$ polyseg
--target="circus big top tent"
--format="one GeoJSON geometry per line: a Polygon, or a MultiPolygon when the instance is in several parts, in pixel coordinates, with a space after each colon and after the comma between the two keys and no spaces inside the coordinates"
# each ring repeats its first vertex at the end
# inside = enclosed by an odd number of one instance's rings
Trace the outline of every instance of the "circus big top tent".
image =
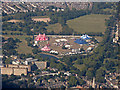
{"type": "Polygon", "coordinates": [[[45,34],[46,33],[42,34],[44,35],[40,34],[34,39],[37,41],[44,41],[48,40],[48,39],[45,34]]]}
{"type": "Polygon", "coordinates": [[[88,43],[84,40],[80,38],[81,39],[77,39],[76,41],[73,42],[80,44],[86,44],[88,43]]]}
{"type": "Polygon", "coordinates": [[[89,36],[85,34],[86,35],[82,35],[81,38],[87,40],[91,38],[90,36],[89,38],[89,36]]]}
{"type": "Polygon", "coordinates": [[[40,50],[45,51],[50,51],[51,49],[49,47],[45,46],[40,50]]]}

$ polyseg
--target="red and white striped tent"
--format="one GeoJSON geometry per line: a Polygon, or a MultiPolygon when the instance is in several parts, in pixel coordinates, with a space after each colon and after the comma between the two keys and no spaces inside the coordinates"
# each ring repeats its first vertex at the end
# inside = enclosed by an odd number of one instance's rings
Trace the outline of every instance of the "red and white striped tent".
{"type": "Polygon", "coordinates": [[[47,36],[44,34],[46,33],[42,34],[44,35],[40,34],[34,39],[37,41],[44,41],[48,40],[47,36]]]}
{"type": "Polygon", "coordinates": [[[51,49],[49,47],[45,46],[40,50],[43,51],[50,51],[51,49]]]}

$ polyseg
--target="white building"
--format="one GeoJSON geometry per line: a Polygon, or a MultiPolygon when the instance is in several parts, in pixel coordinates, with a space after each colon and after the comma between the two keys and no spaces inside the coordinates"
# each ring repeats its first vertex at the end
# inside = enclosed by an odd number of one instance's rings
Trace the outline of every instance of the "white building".
{"type": "Polygon", "coordinates": [[[66,42],[68,40],[66,39],[57,39],[54,41],[59,42],[66,42]]]}
{"type": "Polygon", "coordinates": [[[65,48],[70,48],[72,46],[70,45],[65,45],[65,48]]]}
{"type": "Polygon", "coordinates": [[[65,71],[64,75],[70,76],[71,74],[72,73],[66,72],[65,71]]]}
{"type": "Polygon", "coordinates": [[[89,47],[88,46],[87,51],[91,51],[93,48],[94,47],[89,47]]]}
{"type": "Polygon", "coordinates": [[[58,54],[58,51],[52,50],[49,52],[52,53],[58,54]]]}

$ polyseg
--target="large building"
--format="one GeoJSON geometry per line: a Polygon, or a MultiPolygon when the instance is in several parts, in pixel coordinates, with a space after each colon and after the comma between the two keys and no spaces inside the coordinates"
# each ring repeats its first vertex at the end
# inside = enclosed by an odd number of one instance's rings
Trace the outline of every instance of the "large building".
{"type": "Polygon", "coordinates": [[[7,64],[6,67],[11,68],[24,68],[28,69],[29,73],[31,70],[31,66],[29,65],[17,65],[11,64],[7,64]]]}
{"type": "Polygon", "coordinates": [[[19,65],[7,64],[6,66],[1,68],[1,74],[5,74],[10,75],[12,74],[17,75],[21,75],[22,74],[27,75],[27,73],[31,71],[31,66],[29,65],[19,65]]]}
{"type": "Polygon", "coordinates": [[[22,74],[27,75],[27,68],[13,68],[14,72],[12,73],[15,75],[21,75],[22,74]]]}
{"type": "Polygon", "coordinates": [[[1,69],[1,74],[5,74],[9,75],[13,74],[13,68],[3,67],[1,69]]]}
{"type": "Polygon", "coordinates": [[[5,74],[9,75],[13,74],[14,75],[21,75],[22,74],[27,75],[27,69],[25,68],[16,68],[6,67],[2,67],[1,70],[1,74],[5,74]]]}

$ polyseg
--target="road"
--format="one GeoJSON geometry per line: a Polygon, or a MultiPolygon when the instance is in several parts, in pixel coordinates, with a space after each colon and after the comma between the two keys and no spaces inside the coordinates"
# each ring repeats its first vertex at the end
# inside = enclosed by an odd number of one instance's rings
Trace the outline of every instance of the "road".
{"type": "MultiPolygon", "coordinates": [[[[46,35],[49,37],[58,37],[62,38],[69,37],[73,38],[74,37],[78,37],[78,38],[82,36],[80,36],[68,35],[46,35]]],[[[35,35],[33,36],[37,36],[39,35],[35,35]]]]}
{"type": "Polygon", "coordinates": [[[56,55],[51,54],[49,53],[41,52],[41,54],[45,54],[48,55],[53,56],[59,59],[59,58],[63,58],[56,55]]]}

